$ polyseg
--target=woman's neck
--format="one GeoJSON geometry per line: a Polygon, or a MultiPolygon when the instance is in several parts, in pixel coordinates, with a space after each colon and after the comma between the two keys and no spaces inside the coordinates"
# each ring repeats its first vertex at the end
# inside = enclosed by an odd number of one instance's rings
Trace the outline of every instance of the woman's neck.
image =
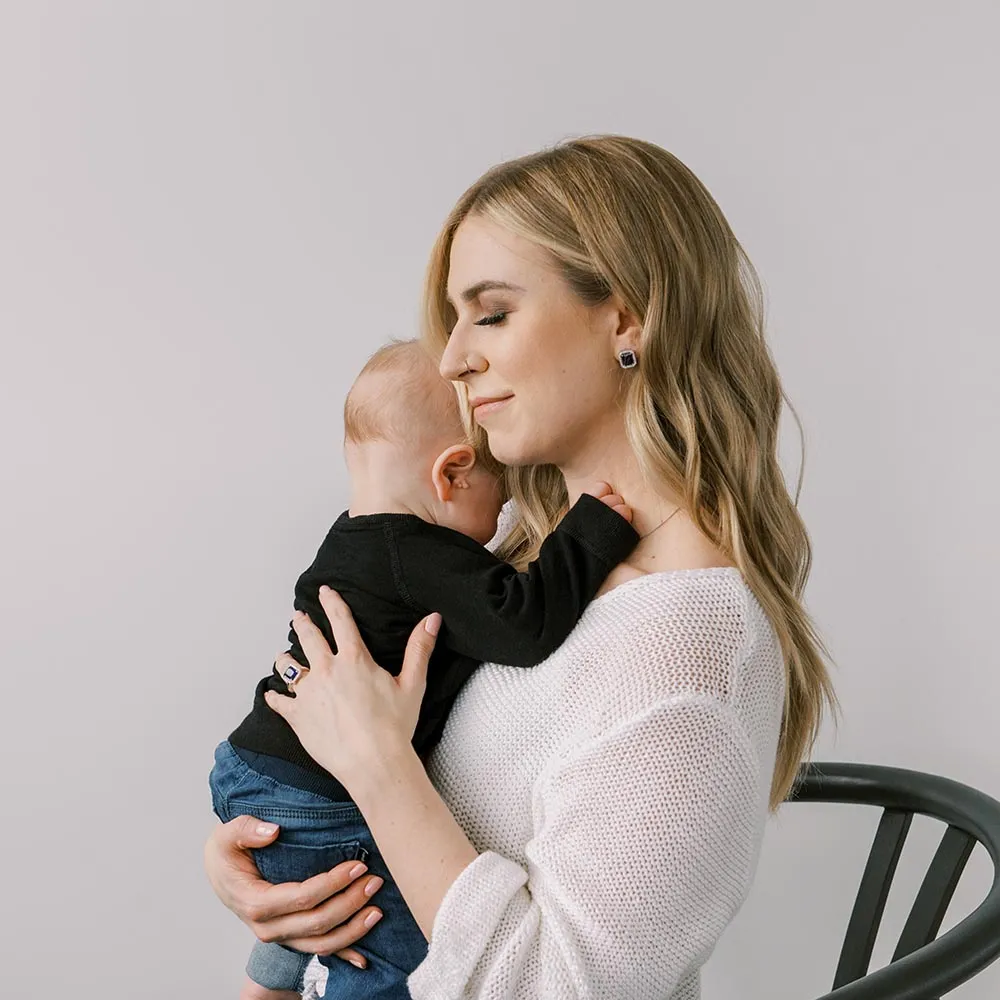
{"type": "Polygon", "coordinates": [[[559,468],[565,479],[570,505],[574,504],[584,490],[601,481],[607,482],[633,510],[633,525],[640,535],[645,535],[660,524],[680,506],[680,498],[675,497],[663,487],[658,488],[647,482],[643,476],[631,447],[624,438],[594,450],[559,468]]]}
{"type": "Polygon", "coordinates": [[[603,592],[638,574],[667,570],[735,566],[734,562],[682,512],[673,517],[681,506],[681,498],[674,495],[664,487],[654,488],[644,478],[632,451],[625,441],[620,441],[617,446],[593,452],[588,458],[559,467],[564,475],[571,504],[575,503],[584,489],[599,481],[608,482],[633,510],[632,524],[641,537],[638,546],[628,559],[611,573],[599,592],[603,592]]]}

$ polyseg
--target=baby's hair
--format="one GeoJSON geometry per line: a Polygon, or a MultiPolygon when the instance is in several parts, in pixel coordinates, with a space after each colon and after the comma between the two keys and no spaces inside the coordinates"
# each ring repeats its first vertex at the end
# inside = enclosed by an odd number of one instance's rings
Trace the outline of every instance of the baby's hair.
{"type": "Polygon", "coordinates": [[[348,393],[344,407],[344,443],[362,444],[374,440],[385,440],[419,447],[430,439],[437,439],[453,434],[456,441],[465,440],[465,434],[455,390],[439,374],[435,363],[418,340],[393,340],[376,351],[365,364],[348,393]]]}

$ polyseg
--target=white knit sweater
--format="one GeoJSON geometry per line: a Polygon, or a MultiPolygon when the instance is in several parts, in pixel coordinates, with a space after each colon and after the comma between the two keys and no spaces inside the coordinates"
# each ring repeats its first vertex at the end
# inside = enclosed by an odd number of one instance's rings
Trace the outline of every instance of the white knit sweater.
{"type": "Polygon", "coordinates": [[[630,580],[594,600],[564,644],[542,664],[530,669],[484,663],[462,690],[429,765],[430,777],[480,854],[453,883],[436,914],[428,956],[407,981],[414,1000],[691,1000],[700,997],[699,970],[748,893],[757,862],[766,815],[784,694],[784,670],[776,633],[737,569],[664,571],[630,580]]]}
{"type": "Polygon", "coordinates": [[[428,956],[408,980],[413,1000],[692,1000],[699,996],[699,970],[748,893],[758,858],[775,758],[784,692],[784,672],[777,636],[736,569],[719,568],[655,573],[622,584],[592,602],[569,638],[548,660],[531,670],[485,663],[464,687],[428,768],[433,782],[481,854],[451,886],[436,916],[428,956]]]}

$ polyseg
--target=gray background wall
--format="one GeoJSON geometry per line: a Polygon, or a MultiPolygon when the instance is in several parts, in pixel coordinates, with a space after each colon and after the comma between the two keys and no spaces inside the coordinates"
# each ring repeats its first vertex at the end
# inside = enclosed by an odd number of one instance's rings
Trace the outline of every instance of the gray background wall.
{"type": "MultiPolygon", "coordinates": [[[[989,2],[687,3],[344,4],[235,2],[87,3],[0,2],[0,532],[0,657],[7,678],[3,717],[1,994],[122,997],[233,996],[249,935],[211,896],[201,870],[202,841],[212,824],[205,782],[213,745],[245,711],[253,684],[283,641],[294,580],[347,496],[339,452],[341,398],[358,365],[385,338],[413,333],[425,254],[452,200],[489,165],[572,134],[614,130],[668,146],[700,175],[728,214],[768,287],[771,342],[806,427],[808,455],[802,506],[816,546],[808,600],[833,650],[846,720],[837,735],[828,727],[816,756],[875,761],[940,772],[1000,794],[996,725],[998,347],[993,296],[998,263],[997,6],[989,2]]],[[[794,807],[772,824],[754,893],[705,971],[706,1000],[809,998],[825,991],[875,818],[861,810],[794,807]]],[[[897,930],[933,845],[928,821],[905,856],[887,922],[897,930]]],[[[982,898],[992,867],[978,849],[947,925],[982,898]]],[[[987,999],[1000,990],[1000,965],[954,995],[987,999]]],[[[788,475],[797,475],[797,438],[787,436],[788,475]]]]}

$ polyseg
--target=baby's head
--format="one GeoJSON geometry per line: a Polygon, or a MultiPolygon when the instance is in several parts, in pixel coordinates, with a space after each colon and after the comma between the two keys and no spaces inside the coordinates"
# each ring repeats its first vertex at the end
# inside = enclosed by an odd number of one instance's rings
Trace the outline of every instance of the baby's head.
{"type": "Polygon", "coordinates": [[[494,536],[503,496],[501,480],[471,445],[463,423],[454,386],[440,376],[436,365],[417,341],[393,342],[379,349],[364,366],[348,394],[344,409],[344,454],[352,485],[352,506],[367,511],[410,511],[426,520],[457,530],[483,544],[494,536]]]}

